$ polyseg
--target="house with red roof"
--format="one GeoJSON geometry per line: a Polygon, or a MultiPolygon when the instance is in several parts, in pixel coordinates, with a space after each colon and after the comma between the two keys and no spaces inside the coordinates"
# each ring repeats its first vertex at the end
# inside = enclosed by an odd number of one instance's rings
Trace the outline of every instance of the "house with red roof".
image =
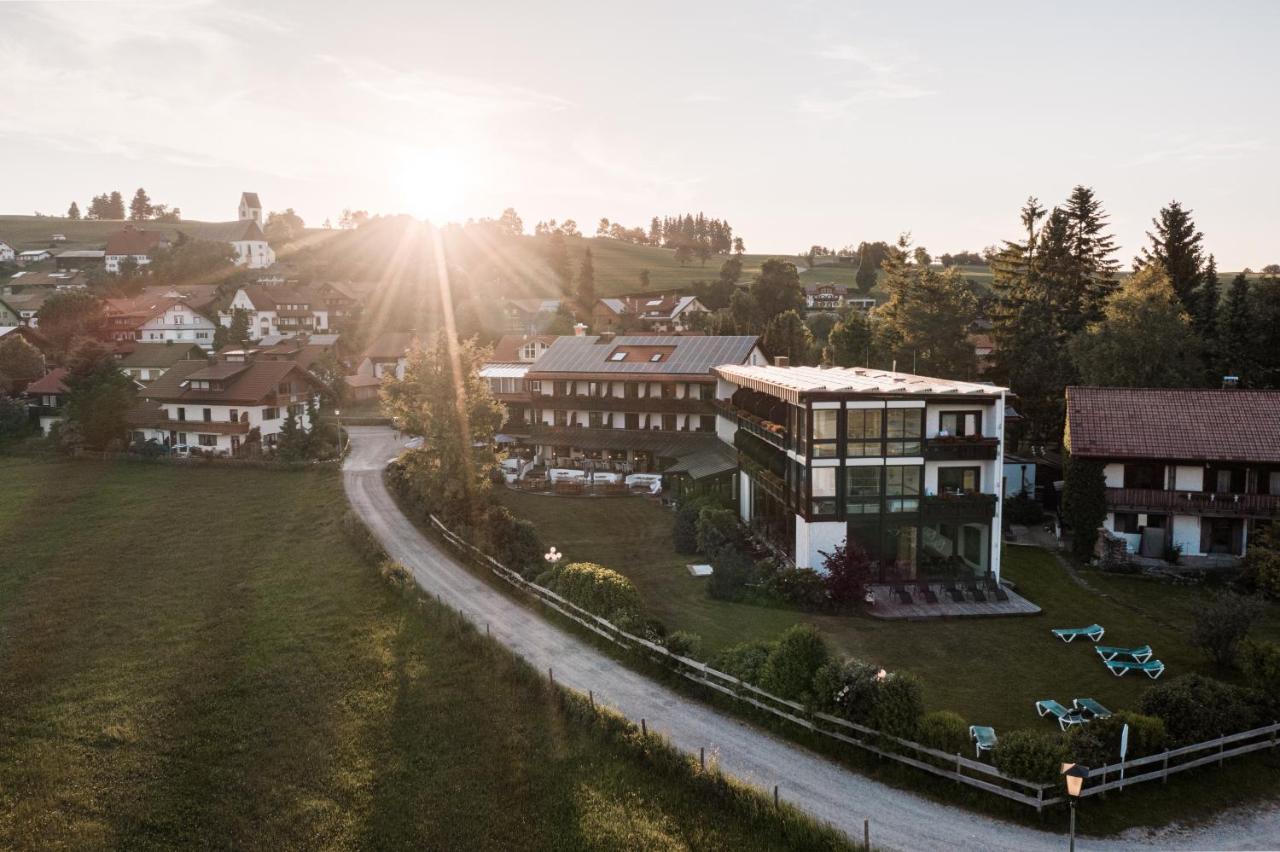
{"type": "Polygon", "coordinates": [[[257,443],[268,450],[276,446],[289,414],[301,428],[311,429],[307,403],[318,407],[322,384],[294,361],[276,360],[218,361],[194,359],[178,361],[143,391],[150,406],[137,406],[130,416],[130,427],[134,441],[154,440],[167,447],[184,447],[215,455],[232,456],[240,454],[248,445],[257,443]]]}
{"type": "Polygon", "coordinates": [[[113,233],[108,239],[105,250],[104,267],[108,273],[118,274],[124,261],[131,258],[138,266],[144,266],[150,263],[157,252],[170,246],[167,235],[163,232],[140,229],[127,224],[123,230],[113,233]]]}
{"type": "Polygon", "coordinates": [[[42,434],[48,435],[53,426],[64,419],[63,406],[68,389],[63,382],[68,372],[66,368],[56,368],[41,378],[27,385],[25,392],[29,412],[38,419],[42,434]]]}
{"type": "Polygon", "coordinates": [[[118,343],[132,341],[151,343],[193,343],[211,351],[216,325],[212,320],[193,307],[190,300],[180,295],[157,296],[144,294],[137,297],[105,300],[106,331],[109,341],[118,343]]]}
{"type": "Polygon", "coordinates": [[[1122,540],[1131,555],[1156,559],[1185,558],[1188,564],[1206,566],[1234,564],[1246,552],[1250,537],[1280,512],[1280,391],[1230,389],[1176,389],[1089,387],[1067,387],[1065,444],[1074,458],[1096,460],[1104,465],[1107,511],[1103,531],[1122,540]]]}
{"type": "Polygon", "coordinates": [[[251,342],[273,335],[288,336],[329,332],[329,307],[324,296],[318,297],[308,288],[297,288],[288,286],[252,284],[237,290],[227,309],[219,313],[220,323],[229,328],[232,324],[237,311],[243,311],[248,317],[248,335],[251,342]]]}

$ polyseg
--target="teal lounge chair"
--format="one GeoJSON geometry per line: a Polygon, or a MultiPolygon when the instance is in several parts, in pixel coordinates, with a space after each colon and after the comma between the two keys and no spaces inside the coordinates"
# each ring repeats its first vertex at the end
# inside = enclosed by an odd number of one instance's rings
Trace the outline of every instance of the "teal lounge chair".
{"type": "Polygon", "coordinates": [[[1159,678],[1166,668],[1160,660],[1150,660],[1143,662],[1114,660],[1104,662],[1108,669],[1117,676],[1122,676],[1132,669],[1146,673],[1153,680],[1159,678]]]}
{"type": "Polygon", "coordinates": [[[1145,662],[1153,656],[1152,648],[1148,645],[1135,648],[1126,648],[1107,646],[1095,646],[1095,650],[1105,662],[1120,657],[1126,657],[1139,662],[1145,662]]]}
{"type": "Polygon", "coordinates": [[[1108,709],[1093,699],[1089,698],[1078,698],[1073,701],[1074,709],[1086,714],[1089,719],[1097,719],[1109,717],[1113,715],[1108,709]]]}
{"type": "Polygon", "coordinates": [[[1087,627],[1079,628],[1053,629],[1052,633],[1057,637],[1068,643],[1078,636],[1087,636],[1091,641],[1096,642],[1101,639],[1105,632],[1103,627],[1095,623],[1087,627]]]}
{"type": "Polygon", "coordinates": [[[1056,701],[1051,699],[1036,702],[1035,707],[1041,717],[1052,715],[1059,723],[1061,730],[1065,731],[1069,727],[1088,721],[1078,709],[1068,709],[1056,701]]]}
{"type": "Polygon", "coordinates": [[[991,751],[997,746],[997,737],[993,728],[988,726],[970,726],[969,731],[972,738],[975,744],[975,757],[980,760],[982,751],[991,751]]]}

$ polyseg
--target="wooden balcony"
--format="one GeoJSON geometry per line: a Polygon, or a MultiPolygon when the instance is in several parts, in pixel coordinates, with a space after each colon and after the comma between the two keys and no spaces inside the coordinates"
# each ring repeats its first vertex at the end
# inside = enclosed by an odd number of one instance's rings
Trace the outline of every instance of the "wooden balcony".
{"type": "Polygon", "coordinates": [[[999,439],[993,437],[975,436],[974,437],[938,437],[927,439],[924,444],[924,459],[931,461],[982,461],[995,459],[999,445],[999,439]]]}
{"type": "Polygon", "coordinates": [[[928,520],[989,521],[994,517],[996,505],[996,495],[985,493],[927,495],[923,498],[921,507],[923,516],[928,520]]]}
{"type": "Polygon", "coordinates": [[[743,429],[761,439],[783,450],[788,449],[788,435],[784,426],[758,416],[732,404],[729,400],[715,400],[714,408],[730,417],[736,418],[739,428],[743,429]]]}
{"type": "Polygon", "coordinates": [[[1123,511],[1168,514],[1214,515],[1223,516],[1268,518],[1280,512],[1280,495],[1233,493],[1209,493],[1196,491],[1125,488],[1107,488],[1106,495],[1108,509],[1123,511]]]}
{"type": "Polygon", "coordinates": [[[579,394],[532,394],[528,399],[533,407],[543,410],[616,411],[640,413],[669,413],[714,414],[714,408],[711,400],[705,399],[651,397],[622,397],[579,394]]]}

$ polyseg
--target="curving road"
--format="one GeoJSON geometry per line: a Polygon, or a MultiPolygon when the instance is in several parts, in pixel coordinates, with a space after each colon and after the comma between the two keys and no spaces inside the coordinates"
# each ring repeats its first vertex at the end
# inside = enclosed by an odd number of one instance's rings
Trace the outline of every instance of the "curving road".
{"type": "MultiPolygon", "coordinates": [[[[860,839],[864,818],[870,818],[873,846],[893,849],[1060,850],[1066,841],[1064,835],[1030,829],[927,800],[858,775],[826,759],[660,685],[606,657],[584,641],[515,602],[474,575],[426,537],[398,510],[382,479],[382,469],[402,449],[396,435],[387,427],[351,427],[352,451],[344,467],[344,487],[349,501],[390,555],[410,570],[418,584],[480,625],[488,625],[493,635],[540,670],[552,667],[557,681],[582,692],[593,690],[596,699],[663,734],[675,745],[695,755],[704,746],[725,772],[767,790],[778,784],[781,798],[860,839]]],[[[1082,842],[1081,849],[1183,848],[1264,849],[1280,846],[1280,806],[1272,804],[1189,830],[1175,826],[1155,832],[1133,832],[1114,840],[1082,842]]],[[[1046,816],[1046,825],[1065,821],[1065,815],[1046,816]]]]}

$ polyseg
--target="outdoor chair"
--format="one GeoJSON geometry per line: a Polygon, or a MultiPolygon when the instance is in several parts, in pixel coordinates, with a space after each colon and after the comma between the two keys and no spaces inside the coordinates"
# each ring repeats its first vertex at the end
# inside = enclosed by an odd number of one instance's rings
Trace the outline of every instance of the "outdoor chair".
{"type": "Polygon", "coordinates": [[[1073,705],[1076,710],[1086,714],[1088,718],[1093,719],[1107,718],[1114,714],[1092,698],[1078,698],[1073,700],[1073,705]]]}
{"type": "Polygon", "coordinates": [[[1114,660],[1104,662],[1108,669],[1117,676],[1122,676],[1132,669],[1146,673],[1153,680],[1159,678],[1166,668],[1160,660],[1150,660],[1143,662],[1114,660]]]}
{"type": "Polygon", "coordinates": [[[998,739],[996,734],[993,728],[988,726],[970,726],[969,733],[975,744],[975,758],[980,760],[982,751],[992,751],[996,747],[998,739]]]}
{"type": "Polygon", "coordinates": [[[1096,642],[1100,640],[1105,632],[1104,628],[1096,623],[1087,627],[1079,628],[1052,629],[1052,633],[1057,637],[1068,643],[1078,636],[1087,636],[1091,641],[1096,642]]]}
{"type": "Polygon", "coordinates": [[[928,584],[920,583],[917,588],[918,595],[923,598],[924,602],[928,604],[935,605],[939,603],[938,597],[928,584]]]}
{"type": "Polygon", "coordinates": [[[953,603],[964,603],[965,599],[963,594],[956,586],[953,581],[944,586],[944,591],[950,598],[953,603]]]}
{"type": "Polygon", "coordinates": [[[1145,662],[1153,656],[1152,648],[1148,645],[1134,648],[1127,648],[1107,646],[1096,646],[1095,650],[1105,662],[1122,657],[1126,657],[1138,662],[1145,662]]]}
{"type": "Polygon", "coordinates": [[[966,585],[966,590],[975,602],[982,603],[987,601],[986,596],[981,587],[978,586],[976,582],[971,581],[966,585]]]}
{"type": "Polygon", "coordinates": [[[991,595],[995,601],[1003,603],[1009,601],[1009,597],[1000,584],[993,581],[989,583],[989,590],[991,595]]]}
{"type": "Polygon", "coordinates": [[[893,586],[891,590],[894,595],[898,598],[899,603],[906,605],[910,605],[914,603],[913,599],[904,586],[899,584],[893,586]]]}
{"type": "Polygon", "coordinates": [[[1035,703],[1036,710],[1041,717],[1052,715],[1060,725],[1061,730],[1065,731],[1070,727],[1088,721],[1081,711],[1077,709],[1069,709],[1052,699],[1039,701],[1035,703]]]}

